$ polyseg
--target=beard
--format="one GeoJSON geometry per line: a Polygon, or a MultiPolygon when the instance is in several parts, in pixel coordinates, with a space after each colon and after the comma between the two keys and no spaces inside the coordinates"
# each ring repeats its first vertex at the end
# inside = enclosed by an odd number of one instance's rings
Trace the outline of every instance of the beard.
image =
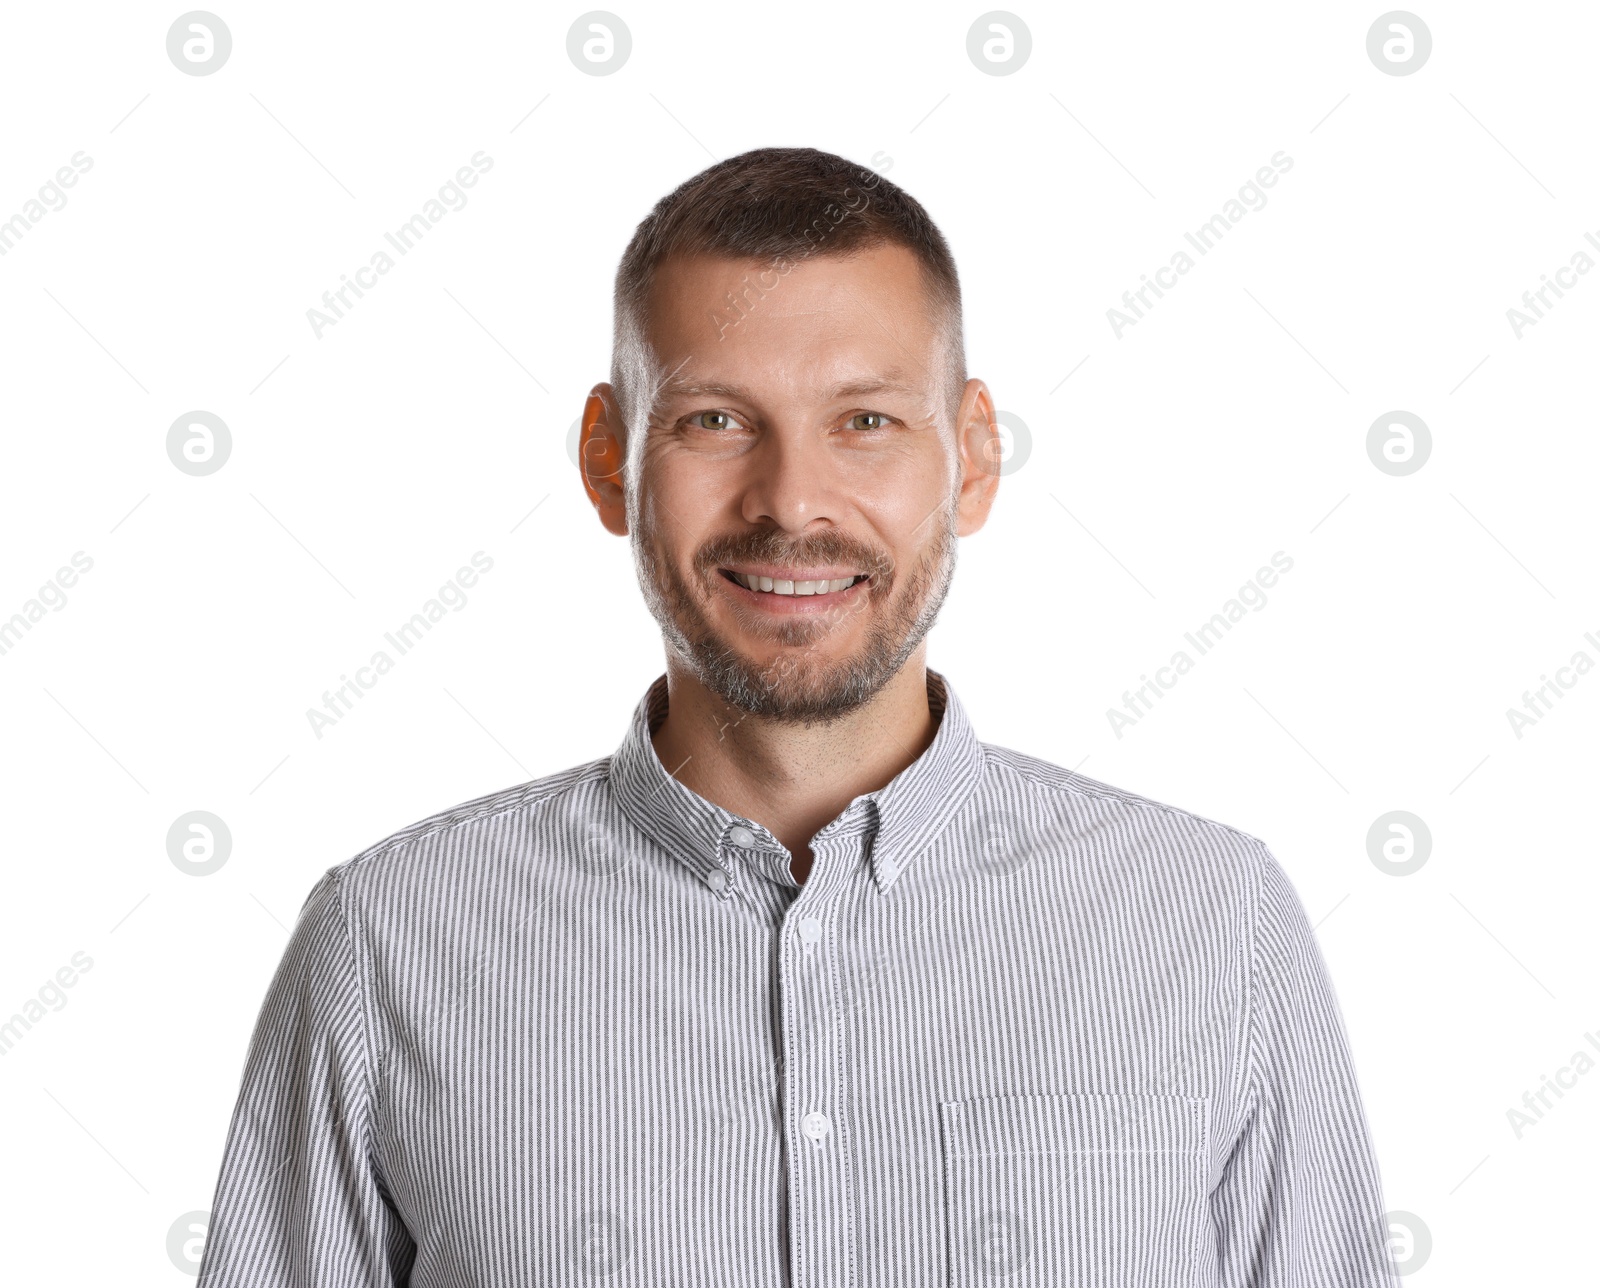
{"type": "Polygon", "coordinates": [[[784,723],[824,726],[865,705],[896,675],[930,630],[949,590],[957,558],[957,496],[954,492],[934,517],[935,535],[903,578],[888,554],[835,530],[792,541],[773,528],[715,539],[702,546],[693,559],[693,586],[658,548],[651,532],[632,541],[636,570],[645,600],[669,647],[707,689],[744,713],[784,723]],[[830,612],[775,620],[740,614],[747,632],[771,641],[774,655],[765,660],[745,656],[714,629],[705,610],[721,566],[742,562],[790,564],[847,564],[871,575],[851,602],[830,612]],[[865,639],[850,656],[832,660],[821,655],[828,639],[861,614],[868,623],[865,639]]]}

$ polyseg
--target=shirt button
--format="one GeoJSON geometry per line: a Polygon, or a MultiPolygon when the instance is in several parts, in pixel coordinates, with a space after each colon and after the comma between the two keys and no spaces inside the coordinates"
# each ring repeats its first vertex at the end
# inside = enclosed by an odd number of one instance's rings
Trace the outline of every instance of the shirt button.
{"type": "Polygon", "coordinates": [[[706,876],[706,882],[714,891],[721,892],[726,886],[728,880],[725,873],[719,868],[713,868],[706,876]]]}
{"type": "Polygon", "coordinates": [[[805,1116],[802,1122],[802,1132],[819,1145],[831,1129],[831,1122],[827,1116],[817,1111],[813,1111],[805,1116]]]}
{"type": "Polygon", "coordinates": [[[749,848],[754,845],[756,838],[754,833],[748,828],[741,825],[733,827],[729,834],[729,840],[733,845],[743,848],[749,848]]]}
{"type": "Polygon", "coordinates": [[[797,928],[802,941],[809,947],[819,941],[823,932],[822,921],[814,916],[806,916],[799,921],[797,928]]]}

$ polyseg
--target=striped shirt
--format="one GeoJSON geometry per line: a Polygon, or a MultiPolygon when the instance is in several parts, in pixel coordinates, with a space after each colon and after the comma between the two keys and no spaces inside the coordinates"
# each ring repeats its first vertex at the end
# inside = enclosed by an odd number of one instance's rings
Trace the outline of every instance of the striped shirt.
{"type": "Polygon", "coordinates": [[[926,672],[937,733],[924,753],[882,789],[858,796],[811,841],[815,864],[802,885],[772,832],[699,796],[666,772],[649,738],[667,711],[665,675],[649,687],[616,753],[422,820],[326,871],[308,896],[260,1011],[226,1142],[199,1281],[206,1288],[543,1288],[550,1285],[1037,1286],[1112,1288],[1372,1288],[1390,1283],[1379,1182],[1339,1010],[1303,907],[1276,858],[1253,836],[978,739],[947,680],[926,672]]]}

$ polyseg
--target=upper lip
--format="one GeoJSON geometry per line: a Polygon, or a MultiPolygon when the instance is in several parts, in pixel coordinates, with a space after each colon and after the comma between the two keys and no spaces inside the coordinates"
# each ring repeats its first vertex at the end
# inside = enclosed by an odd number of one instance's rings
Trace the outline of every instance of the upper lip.
{"type": "Polygon", "coordinates": [[[834,580],[865,575],[861,570],[845,566],[823,566],[794,568],[775,565],[747,564],[723,565],[724,570],[748,576],[767,577],[774,580],[797,581],[811,581],[834,580]]]}

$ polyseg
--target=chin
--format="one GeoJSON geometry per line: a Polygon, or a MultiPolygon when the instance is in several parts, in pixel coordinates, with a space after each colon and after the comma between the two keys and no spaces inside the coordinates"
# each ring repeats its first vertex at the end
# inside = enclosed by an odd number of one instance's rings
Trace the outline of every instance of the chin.
{"type": "Polygon", "coordinates": [[[868,703],[898,669],[894,659],[875,649],[859,647],[847,656],[838,657],[810,648],[784,649],[754,657],[721,642],[711,648],[696,650],[690,661],[702,683],[726,702],[749,714],[783,722],[823,724],[837,720],[868,703]]]}

